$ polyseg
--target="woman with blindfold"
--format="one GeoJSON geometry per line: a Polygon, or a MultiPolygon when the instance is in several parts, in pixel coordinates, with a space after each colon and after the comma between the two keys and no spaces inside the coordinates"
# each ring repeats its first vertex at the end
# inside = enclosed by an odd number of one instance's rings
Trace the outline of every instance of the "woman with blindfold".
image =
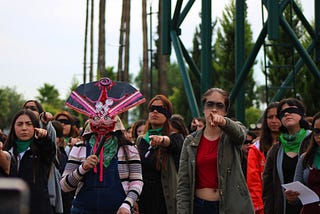
{"type": "Polygon", "coordinates": [[[148,105],[149,114],[146,123],[146,133],[138,138],[136,143],[138,147],[142,164],[144,186],[138,203],[139,205],[139,210],[141,214],[176,214],[176,199],[177,173],[180,154],[183,142],[183,139],[180,140],[174,139],[170,135],[170,124],[169,120],[173,112],[172,103],[163,95],[157,95],[153,98],[152,98],[148,105]]]}
{"type": "Polygon", "coordinates": [[[80,131],[76,124],[76,122],[75,117],[68,112],[67,111],[63,111],[55,114],[54,119],[58,121],[62,124],[63,128],[63,137],[64,137],[66,142],[66,146],[72,147],[76,142],[82,140],[78,137],[80,136],[80,131]]]}
{"type": "Polygon", "coordinates": [[[180,161],[178,176],[177,201],[177,214],[200,214],[209,213],[213,214],[224,213],[254,213],[253,207],[241,166],[241,147],[246,139],[246,129],[244,125],[227,117],[228,110],[230,101],[228,92],[219,88],[210,88],[202,97],[203,111],[206,122],[205,127],[187,136],[183,144],[180,161]]]}
{"type": "MultiPolygon", "coordinates": [[[[318,113],[314,115],[312,123],[312,132],[310,142],[306,152],[299,158],[296,169],[294,179],[295,181],[299,181],[307,186],[315,192],[320,197],[320,179],[319,181],[320,175],[320,111],[318,113]]],[[[300,213],[303,214],[320,213],[320,209],[319,202],[304,205],[300,213]]],[[[286,199],[292,203],[300,203],[298,197],[300,193],[290,190],[285,190],[286,199]]]]}
{"type": "Polygon", "coordinates": [[[275,214],[279,213],[290,214],[300,213],[301,206],[289,203],[284,196],[284,191],[281,185],[283,184],[292,182],[294,177],[297,162],[299,157],[305,150],[308,142],[303,140],[311,133],[308,122],[304,118],[306,113],[304,104],[299,100],[295,98],[288,98],[280,101],[277,110],[277,114],[281,122],[279,141],[279,143],[273,145],[268,153],[265,168],[263,175],[263,190],[264,212],[267,214],[275,214]]]}
{"type": "MultiPolygon", "coordinates": [[[[63,160],[68,159],[68,155],[73,145],[74,145],[79,141],[81,141],[80,134],[80,132],[75,122],[76,122],[73,115],[66,111],[62,111],[55,114],[54,117],[55,121],[57,121],[61,124],[62,128],[62,135],[63,141],[60,141],[58,151],[58,159],[63,160]]],[[[73,191],[69,192],[62,192],[63,204],[63,209],[65,214],[71,213],[70,212],[72,202],[75,192],[76,191],[73,191]]],[[[63,172],[65,168],[67,162],[65,161],[61,161],[59,164],[59,170],[63,172]]]]}

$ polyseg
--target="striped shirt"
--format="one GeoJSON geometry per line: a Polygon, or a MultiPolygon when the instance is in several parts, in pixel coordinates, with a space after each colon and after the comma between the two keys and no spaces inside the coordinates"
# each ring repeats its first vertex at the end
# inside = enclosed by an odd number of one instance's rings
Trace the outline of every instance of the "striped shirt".
{"type": "MultiPolygon", "coordinates": [[[[143,185],[141,163],[139,153],[135,146],[129,145],[120,146],[117,154],[118,160],[118,168],[119,176],[121,180],[123,188],[127,196],[124,201],[120,207],[124,207],[130,210],[134,203],[139,197],[141,193],[143,185]]],[[[62,177],[60,181],[61,188],[64,192],[68,192],[72,191],[76,189],[76,195],[84,184],[81,180],[84,176],[86,172],[90,170],[86,170],[82,167],[82,163],[87,159],[86,146],[83,142],[79,142],[74,146],[70,152],[68,161],[65,167],[62,177]]]]}

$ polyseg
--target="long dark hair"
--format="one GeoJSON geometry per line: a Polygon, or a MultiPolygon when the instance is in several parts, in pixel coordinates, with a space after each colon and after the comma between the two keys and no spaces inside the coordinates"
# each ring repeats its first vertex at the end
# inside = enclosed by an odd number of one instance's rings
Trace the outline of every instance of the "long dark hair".
{"type": "MultiPolygon", "coordinates": [[[[13,151],[13,154],[15,158],[18,156],[17,146],[16,142],[18,139],[17,134],[16,136],[15,128],[14,128],[16,120],[22,115],[27,115],[30,119],[34,128],[40,128],[39,121],[31,110],[26,109],[22,109],[16,113],[12,121],[9,134],[8,137],[6,144],[5,142],[4,150],[9,151],[12,147],[13,151]]],[[[36,152],[36,148],[33,145],[33,141],[30,146],[31,150],[33,150],[33,152],[36,152]]]]}
{"type": "MultiPolygon", "coordinates": [[[[156,152],[156,167],[158,170],[162,169],[166,169],[167,162],[168,158],[167,148],[165,147],[160,147],[156,152]]],[[[162,95],[156,95],[155,97],[151,99],[148,105],[148,111],[150,110],[152,105],[154,101],[158,100],[162,101],[163,105],[163,106],[168,112],[171,116],[173,113],[173,109],[172,104],[168,98],[166,96],[162,95]]],[[[162,135],[169,136],[170,134],[170,128],[169,119],[168,117],[163,125],[162,134],[162,135]]],[[[146,131],[150,129],[148,128],[151,128],[151,125],[149,120],[147,120],[146,123],[146,131]]]]}
{"type": "Polygon", "coordinates": [[[141,120],[138,120],[133,124],[132,129],[132,136],[133,140],[135,140],[139,137],[138,136],[137,130],[140,126],[145,125],[146,121],[143,119],[139,119],[141,120]]]}
{"type": "Polygon", "coordinates": [[[184,119],[181,115],[177,114],[173,114],[169,120],[171,124],[172,127],[178,130],[178,133],[182,134],[184,138],[185,137],[188,135],[188,130],[185,125],[184,120],[184,119]]]}
{"type": "MultiPolygon", "coordinates": [[[[306,168],[308,166],[312,166],[315,154],[317,150],[318,146],[317,142],[314,139],[314,133],[310,134],[310,141],[303,160],[303,168],[306,168]]],[[[316,121],[320,119],[320,111],[313,116],[312,125],[312,129],[314,126],[316,121]]]]}
{"type": "Polygon", "coordinates": [[[28,100],[24,103],[23,107],[27,106],[25,105],[31,102],[35,103],[36,107],[37,105],[37,110],[40,115],[43,111],[44,111],[42,106],[39,101],[35,100],[28,100]]]}
{"type": "Polygon", "coordinates": [[[63,112],[59,112],[54,115],[54,119],[56,120],[60,117],[58,116],[63,116],[67,117],[70,122],[71,122],[71,127],[70,132],[67,137],[79,137],[80,133],[80,131],[78,127],[77,126],[75,118],[73,115],[66,111],[61,111],[63,112]]]}
{"type": "Polygon", "coordinates": [[[268,128],[267,119],[268,113],[270,109],[275,108],[277,109],[279,102],[273,102],[269,104],[263,114],[261,131],[260,142],[260,151],[264,153],[265,155],[272,145],[273,139],[271,131],[269,127],[268,128]]]}
{"type": "MultiPolygon", "coordinates": [[[[172,104],[168,98],[166,96],[162,95],[156,95],[156,96],[152,98],[148,104],[148,111],[149,111],[154,101],[158,100],[162,101],[163,105],[163,106],[172,116],[173,112],[173,109],[172,104]]],[[[167,119],[163,125],[162,135],[163,134],[168,136],[170,133],[169,118],[167,118],[167,119]]],[[[151,127],[150,121],[148,119],[146,122],[146,130],[150,129],[151,127]]]]}

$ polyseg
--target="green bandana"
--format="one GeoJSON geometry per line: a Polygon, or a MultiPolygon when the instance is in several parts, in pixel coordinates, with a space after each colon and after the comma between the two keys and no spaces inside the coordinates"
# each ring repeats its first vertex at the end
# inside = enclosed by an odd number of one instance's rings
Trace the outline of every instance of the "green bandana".
{"type": "Polygon", "coordinates": [[[146,133],[144,138],[150,145],[150,141],[149,136],[154,135],[162,135],[162,132],[163,128],[159,128],[157,129],[149,129],[146,133]]]}
{"type": "MultiPolygon", "coordinates": [[[[112,137],[108,139],[107,139],[105,144],[103,146],[104,151],[103,155],[104,161],[104,166],[107,167],[108,167],[113,157],[117,154],[118,148],[117,138],[116,137],[112,137]]],[[[93,149],[94,147],[94,146],[97,141],[94,135],[92,135],[89,140],[89,144],[93,149]]],[[[100,159],[99,155],[98,158],[100,159]]]]}
{"type": "Polygon", "coordinates": [[[284,149],[285,153],[291,152],[298,153],[299,151],[301,141],[303,140],[306,135],[306,130],[302,128],[300,131],[293,135],[286,134],[284,133],[280,135],[280,141],[284,149]]]}
{"type": "Polygon", "coordinates": [[[32,139],[31,139],[27,141],[16,141],[17,147],[18,154],[19,153],[24,152],[29,148],[32,141],[32,139]]]}
{"type": "Polygon", "coordinates": [[[318,145],[318,147],[315,154],[313,162],[317,169],[320,169],[320,148],[318,145]]]}

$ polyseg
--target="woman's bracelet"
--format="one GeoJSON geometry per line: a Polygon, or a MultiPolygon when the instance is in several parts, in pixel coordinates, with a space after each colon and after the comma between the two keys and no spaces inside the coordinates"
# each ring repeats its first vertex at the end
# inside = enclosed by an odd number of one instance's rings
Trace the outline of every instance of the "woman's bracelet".
{"type": "Polygon", "coordinates": [[[165,146],[165,147],[169,146],[170,142],[170,138],[168,143],[165,139],[167,138],[167,136],[163,136],[161,143],[161,145],[165,146]]]}

